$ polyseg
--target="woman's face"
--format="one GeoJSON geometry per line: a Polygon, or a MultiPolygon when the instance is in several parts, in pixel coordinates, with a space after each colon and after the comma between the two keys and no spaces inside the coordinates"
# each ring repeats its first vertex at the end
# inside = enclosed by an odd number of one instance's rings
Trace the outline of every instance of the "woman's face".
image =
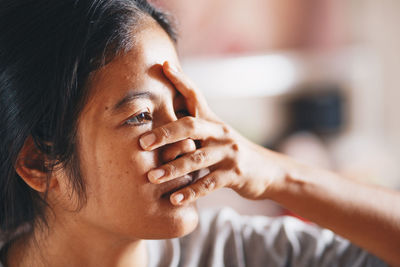
{"type": "Polygon", "coordinates": [[[157,239],[181,236],[192,231],[197,224],[198,217],[195,205],[173,206],[164,194],[191,181],[187,178],[179,178],[175,181],[160,185],[151,184],[147,178],[147,173],[162,163],[162,149],[150,152],[143,151],[139,145],[139,137],[152,129],[177,119],[177,111],[185,108],[183,99],[163,74],[161,66],[165,60],[178,67],[178,60],[174,45],[166,34],[154,21],[135,34],[135,47],[129,52],[116,58],[93,75],[90,85],[91,91],[90,99],[84,108],[78,123],[78,143],[82,177],[84,178],[87,189],[87,204],[73,216],[76,223],[82,223],[92,228],[102,229],[122,236],[143,239],[157,239]]]}

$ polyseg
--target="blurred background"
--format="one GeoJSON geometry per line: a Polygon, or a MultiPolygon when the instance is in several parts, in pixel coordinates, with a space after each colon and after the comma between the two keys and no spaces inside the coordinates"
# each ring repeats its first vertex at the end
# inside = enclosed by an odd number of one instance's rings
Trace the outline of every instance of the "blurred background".
{"type": "MultiPolygon", "coordinates": [[[[179,32],[178,50],[185,71],[205,94],[213,110],[223,119],[248,138],[261,145],[283,152],[311,165],[331,169],[350,179],[365,181],[396,189],[400,188],[400,94],[400,82],[400,1],[394,0],[225,0],[155,0],[151,2],[172,13],[179,32]]],[[[223,190],[200,200],[200,207],[232,206],[243,214],[257,214],[276,215],[284,213],[283,209],[269,201],[254,202],[241,199],[229,190],[223,190]]]]}

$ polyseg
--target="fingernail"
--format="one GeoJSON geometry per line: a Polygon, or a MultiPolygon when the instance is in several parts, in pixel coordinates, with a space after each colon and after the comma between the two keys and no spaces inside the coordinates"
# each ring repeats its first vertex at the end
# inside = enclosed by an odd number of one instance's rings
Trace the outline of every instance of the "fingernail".
{"type": "Polygon", "coordinates": [[[149,134],[148,134],[140,138],[140,141],[139,141],[142,148],[145,149],[150,146],[156,141],[156,137],[155,134],[151,133],[149,134]]]}
{"type": "Polygon", "coordinates": [[[184,195],[182,193],[178,193],[178,194],[172,196],[173,201],[177,204],[178,204],[184,199],[184,195]]]}
{"type": "Polygon", "coordinates": [[[152,182],[158,182],[156,181],[165,175],[165,171],[162,169],[157,169],[150,171],[148,174],[148,179],[152,182]]]}

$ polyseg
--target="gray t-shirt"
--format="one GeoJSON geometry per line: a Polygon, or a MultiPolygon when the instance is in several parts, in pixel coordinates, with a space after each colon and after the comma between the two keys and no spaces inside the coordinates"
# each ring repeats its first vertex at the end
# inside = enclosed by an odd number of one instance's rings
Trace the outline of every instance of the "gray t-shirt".
{"type": "MultiPolygon", "coordinates": [[[[267,267],[314,267],[334,266],[341,267],[372,267],[387,266],[384,262],[346,240],[329,231],[291,217],[270,218],[261,216],[240,216],[231,209],[225,208],[219,211],[206,211],[201,214],[199,225],[194,232],[182,238],[163,240],[146,240],[149,256],[149,267],[192,267],[196,266],[215,267],[225,266],[230,267],[256,267],[260,266],[267,267]]],[[[0,262],[0,267],[4,266],[0,262]]]]}
{"type": "Polygon", "coordinates": [[[241,216],[231,209],[226,208],[219,211],[208,211],[201,214],[199,227],[192,233],[182,238],[176,239],[147,241],[149,249],[149,267],[175,267],[180,266],[185,267],[204,266],[221,267],[219,266],[240,267],[248,266],[255,267],[261,266],[282,267],[286,266],[301,267],[322,267],[327,266],[350,267],[387,266],[384,262],[346,240],[336,235],[332,231],[320,228],[314,225],[305,223],[297,219],[290,217],[271,218],[260,216],[241,216]]]}

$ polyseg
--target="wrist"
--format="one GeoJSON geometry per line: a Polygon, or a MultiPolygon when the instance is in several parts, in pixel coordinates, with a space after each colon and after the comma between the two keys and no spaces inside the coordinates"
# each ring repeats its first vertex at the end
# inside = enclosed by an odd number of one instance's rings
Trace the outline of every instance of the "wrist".
{"type": "Polygon", "coordinates": [[[275,175],[272,175],[270,183],[265,193],[265,197],[276,202],[280,203],[285,202],[285,199],[291,196],[300,194],[304,191],[306,186],[310,182],[306,180],[310,177],[306,174],[310,171],[308,167],[299,163],[284,155],[271,151],[275,159],[277,170],[275,171],[275,175]]]}

